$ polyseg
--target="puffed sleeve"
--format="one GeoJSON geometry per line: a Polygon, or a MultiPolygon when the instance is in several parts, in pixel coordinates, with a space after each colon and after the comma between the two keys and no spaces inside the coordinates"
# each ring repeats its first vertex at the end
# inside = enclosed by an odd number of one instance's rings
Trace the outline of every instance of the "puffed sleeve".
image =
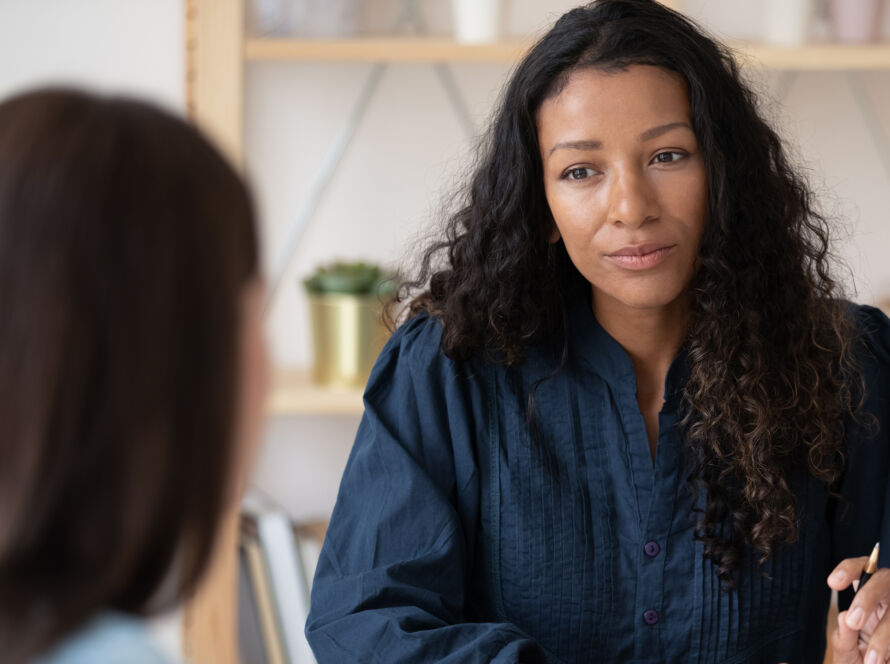
{"type": "Polygon", "coordinates": [[[474,511],[478,513],[478,474],[473,457],[473,398],[465,389],[454,365],[439,349],[440,323],[423,314],[400,327],[384,348],[373,370],[364,396],[365,410],[343,477],[315,576],[306,634],[319,664],[368,662],[395,663],[544,662],[537,645],[518,628],[508,623],[467,621],[465,595],[474,531],[474,511]]]}
{"type": "MultiPolygon", "coordinates": [[[[840,491],[842,498],[838,503],[833,531],[833,552],[834,564],[845,558],[868,555],[877,541],[882,543],[878,566],[890,568],[890,320],[877,308],[866,306],[856,306],[852,308],[857,327],[856,355],[862,370],[865,387],[865,399],[862,410],[854,423],[848,427],[845,472],[840,491]]],[[[843,593],[840,598],[841,609],[848,607],[853,593],[843,593]]]]}

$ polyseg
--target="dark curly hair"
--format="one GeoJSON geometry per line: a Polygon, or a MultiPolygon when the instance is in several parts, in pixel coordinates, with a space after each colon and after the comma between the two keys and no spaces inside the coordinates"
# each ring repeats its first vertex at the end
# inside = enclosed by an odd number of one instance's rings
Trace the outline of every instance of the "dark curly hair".
{"type": "Polygon", "coordinates": [[[792,469],[803,468],[830,487],[839,480],[843,466],[844,424],[861,402],[861,375],[851,349],[855,329],[830,268],[829,222],[817,209],[806,180],[790,165],[779,137],[758,113],[756,96],[742,78],[730,49],[708,37],[694,22],[652,0],[601,0],[566,13],[521,61],[510,80],[487,135],[461,207],[449,220],[444,238],[425,249],[416,279],[403,285],[398,297],[410,315],[425,310],[443,322],[442,350],[453,359],[466,359],[481,349],[505,364],[522,363],[530,346],[548,339],[562,339],[565,359],[567,290],[583,278],[572,264],[562,242],[547,242],[553,221],[545,196],[535,117],[543,101],[559,93],[573,71],[589,67],[615,72],[637,63],[678,72],[688,84],[692,124],[705,160],[708,184],[709,220],[702,239],[697,270],[690,285],[690,322],[685,340],[691,373],[683,395],[683,424],[694,469],[688,484],[708,496],[695,531],[725,588],[734,588],[734,575],[747,544],[758,550],[762,564],[782,542],[791,543],[798,537],[795,497],[790,485],[792,469]]]}

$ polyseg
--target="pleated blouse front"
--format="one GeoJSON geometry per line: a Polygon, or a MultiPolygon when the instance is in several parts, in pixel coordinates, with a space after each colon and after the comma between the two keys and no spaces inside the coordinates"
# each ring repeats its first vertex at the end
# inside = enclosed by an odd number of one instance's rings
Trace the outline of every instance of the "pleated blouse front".
{"type": "Polygon", "coordinates": [[[890,447],[887,436],[890,399],[890,321],[874,308],[850,307],[863,333],[862,362],[868,390],[866,407],[879,418],[878,436],[862,436],[854,425],[849,431],[843,509],[821,484],[800,471],[791,480],[798,499],[800,539],[776,552],[762,569],[750,552],[742,561],[735,593],[720,590],[714,569],[693,537],[696,497],[685,487],[688,470],[677,410],[688,370],[681,351],[668,372],[654,464],[637,399],[633,366],[624,349],[604,331],[582,298],[570,316],[568,361],[555,375],[553,354],[541,349],[520,366],[508,367],[478,360],[457,364],[442,354],[440,322],[422,314],[400,327],[375,365],[365,395],[365,410],[344,475],[314,583],[307,634],[319,662],[548,662],[819,663],[825,651],[825,620],[830,594],[825,578],[839,559],[867,554],[882,534],[890,542],[890,447]],[[530,418],[529,394],[535,392],[530,418]]]}

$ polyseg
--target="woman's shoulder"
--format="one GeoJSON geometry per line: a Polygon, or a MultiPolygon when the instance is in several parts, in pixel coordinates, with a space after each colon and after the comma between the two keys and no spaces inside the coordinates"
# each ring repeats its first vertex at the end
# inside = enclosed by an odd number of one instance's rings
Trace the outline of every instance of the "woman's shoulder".
{"type": "MultiPolygon", "coordinates": [[[[854,335],[851,348],[853,356],[861,373],[861,385],[864,391],[862,407],[864,411],[876,416],[879,422],[878,431],[882,431],[882,440],[887,440],[887,431],[890,431],[890,421],[887,421],[887,406],[890,401],[890,320],[882,310],[872,306],[856,304],[849,304],[854,330],[854,335]]],[[[869,433],[863,437],[870,440],[873,436],[869,433]]]]}
{"type": "Polygon", "coordinates": [[[90,619],[81,629],[66,638],[45,655],[37,660],[36,664],[173,664],[172,660],[165,656],[155,645],[148,629],[142,620],[120,613],[107,612],[90,619]]]}
{"type": "Polygon", "coordinates": [[[890,318],[880,309],[873,306],[848,302],[847,305],[859,344],[863,351],[859,359],[866,364],[876,364],[882,367],[890,368],[890,318]]]}
{"type": "Polygon", "coordinates": [[[447,355],[442,346],[442,340],[444,328],[440,319],[429,313],[424,311],[413,315],[402,323],[393,333],[382,349],[372,374],[383,372],[391,373],[396,371],[403,374],[421,374],[426,373],[451,374],[459,369],[460,364],[447,355]]]}
{"type": "Polygon", "coordinates": [[[375,402],[388,397],[406,398],[410,395],[429,401],[438,401],[440,407],[447,394],[464,394],[467,390],[476,391],[480,389],[486,369],[479,362],[486,363],[479,352],[469,359],[456,359],[449,356],[444,349],[442,343],[444,327],[440,319],[427,312],[421,312],[410,317],[397,328],[384,346],[371,372],[365,391],[365,401],[375,402]]]}
{"type": "Polygon", "coordinates": [[[438,318],[425,311],[415,314],[402,323],[393,333],[384,348],[383,353],[396,352],[401,355],[421,361],[426,361],[435,356],[444,356],[441,346],[443,326],[438,318]]]}

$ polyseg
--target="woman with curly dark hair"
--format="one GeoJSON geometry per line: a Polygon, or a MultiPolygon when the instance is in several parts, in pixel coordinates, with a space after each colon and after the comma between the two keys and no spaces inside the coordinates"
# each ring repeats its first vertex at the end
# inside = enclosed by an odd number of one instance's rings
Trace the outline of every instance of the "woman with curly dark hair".
{"type": "MultiPolygon", "coordinates": [[[[316,577],[307,633],[321,662],[821,662],[825,653],[825,622],[832,587],[849,606],[851,582],[877,539],[890,536],[890,421],[890,321],[876,309],[845,303],[830,268],[829,223],[817,210],[809,186],[788,162],[779,137],[763,120],[730,52],[684,17],[650,0],[603,0],[566,13],[514,70],[461,208],[450,220],[446,238],[426,251],[418,279],[403,294],[413,315],[398,329],[379,359],[365,393],[366,411],[346,470],[316,577]]],[[[890,643],[890,578],[882,569],[842,615],[834,646],[835,662],[885,661],[890,643]]]]}

